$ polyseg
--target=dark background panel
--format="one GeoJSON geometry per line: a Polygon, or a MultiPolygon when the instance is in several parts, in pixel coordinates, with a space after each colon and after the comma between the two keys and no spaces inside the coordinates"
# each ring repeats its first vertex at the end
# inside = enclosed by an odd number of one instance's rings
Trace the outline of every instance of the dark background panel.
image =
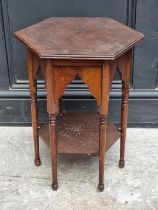
{"type": "MultiPolygon", "coordinates": [[[[13,125],[18,126],[27,125],[31,125],[31,113],[30,100],[28,99],[15,99],[15,98],[11,100],[1,99],[0,100],[0,125],[13,125]]],[[[131,99],[129,101],[129,113],[128,126],[131,127],[157,127],[158,125],[158,119],[157,114],[152,114],[158,112],[157,100],[153,99],[149,100],[141,99],[143,100],[131,99]]],[[[91,111],[95,111],[96,109],[96,104],[95,100],[74,100],[73,102],[67,99],[64,103],[64,107],[63,111],[66,112],[77,112],[82,110],[82,112],[91,111]]],[[[109,114],[113,121],[119,125],[120,123],[120,106],[121,102],[120,99],[112,99],[110,100],[109,109],[109,114]]],[[[48,121],[48,115],[46,109],[46,100],[40,100],[38,101],[39,113],[39,123],[43,123],[48,121]]]]}
{"type": "Polygon", "coordinates": [[[7,61],[6,57],[5,42],[4,37],[3,22],[2,17],[1,2],[0,3],[0,89],[3,90],[8,89],[8,74],[7,61]]]}
{"type": "Polygon", "coordinates": [[[140,44],[137,48],[136,47],[134,60],[135,60],[134,70],[134,74],[133,87],[137,89],[152,89],[156,88],[157,79],[158,73],[158,1],[156,0],[138,0],[137,3],[136,24],[136,29],[143,32],[145,36],[142,46],[140,44]]]}

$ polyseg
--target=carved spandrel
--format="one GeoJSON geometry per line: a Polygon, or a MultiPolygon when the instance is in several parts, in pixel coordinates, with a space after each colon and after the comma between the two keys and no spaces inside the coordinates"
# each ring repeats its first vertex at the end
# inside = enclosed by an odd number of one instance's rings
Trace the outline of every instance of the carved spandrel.
{"type": "Polygon", "coordinates": [[[99,106],[101,102],[101,86],[100,88],[101,80],[101,74],[100,67],[54,67],[54,74],[55,78],[54,83],[55,97],[55,101],[57,104],[59,99],[63,94],[64,96],[64,90],[65,90],[67,85],[71,83],[74,78],[78,75],[82,80],[88,87],[92,95],[96,98],[97,104],[99,106]]]}

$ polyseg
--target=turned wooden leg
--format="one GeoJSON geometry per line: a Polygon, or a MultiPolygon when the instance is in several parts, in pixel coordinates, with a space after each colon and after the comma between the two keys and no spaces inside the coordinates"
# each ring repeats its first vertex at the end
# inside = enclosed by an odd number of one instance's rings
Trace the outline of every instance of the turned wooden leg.
{"type": "Polygon", "coordinates": [[[107,130],[107,123],[108,105],[109,96],[110,86],[110,76],[109,78],[110,63],[106,61],[103,62],[103,67],[101,73],[101,80],[102,78],[101,85],[101,106],[99,109],[100,122],[99,129],[99,179],[98,190],[102,192],[103,190],[104,192],[104,172],[105,158],[105,154],[107,130]]]}
{"type": "Polygon", "coordinates": [[[107,116],[100,116],[99,134],[99,179],[98,190],[102,192],[103,190],[104,192],[104,173],[105,157],[105,153],[106,143],[106,139],[107,123],[107,116]]]}
{"type": "Polygon", "coordinates": [[[121,131],[120,148],[120,154],[119,167],[122,168],[124,167],[125,163],[124,157],[125,151],[126,132],[127,125],[128,109],[128,103],[129,87],[129,83],[125,81],[123,81],[122,86],[122,98],[121,115],[121,131]]]}
{"type": "Polygon", "coordinates": [[[55,192],[58,188],[57,175],[57,146],[56,129],[56,115],[54,114],[49,114],[49,126],[50,142],[51,155],[52,161],[52,175],[53,179],[52,188],[55,192]]]}
{"type": "Polygon", "coordinates": [[[125,154],[125,150],[126,132],[127,125],[128,109],[128,98],[129,94],[130,78],[131,63],[132,59],[132,50],[129,50],[124,57],[122,68],[120,65],[122,80],[122,97],[121,114],[121,130],[120,147],[120,154],[119,167],[122,168],[124,167],[125,163],[125,157],[124,159],[125,154]]]}
{"type": "Polygon", "coordinates": [[[58,188],[57,175],[57,140],[56,121],[56,117],[58,112],[59,114],[59,97],[56,98],[55,95],[56,91],[55,90],[55,81],[57,81],[57,80],[55,76],[55,72],[52,61],[53,60],[47,59],[43,61],[43,68],[45,72],[46,89],[47,101],[47,111],[49,115],[49,130],[50,146],[51,152],[52,170],[52,177],[53,181],[52,184],[52,188],[55,192],[58,188]]]}
{"type": "Polygon", "coordinates": [[[30,89],[31,103],[32,120],[33,132],[34,143],[35,157],[35,165],[40,167],[41,163],[39,155],[39,141],[38,124],[38,116],[37,99],[37,83],[33,67],[33,54],[30,52],[29,51],[28,58],[28,62],[29,80],[30,89]]]}

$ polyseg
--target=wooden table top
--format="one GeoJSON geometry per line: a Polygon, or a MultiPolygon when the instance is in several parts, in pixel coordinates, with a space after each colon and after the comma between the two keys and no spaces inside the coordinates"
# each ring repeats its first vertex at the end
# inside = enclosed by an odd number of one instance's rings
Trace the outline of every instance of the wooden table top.
{"type": "Polygon", "coordinates": [[[65,17],[52,17],[48,19],[36,24],[16,32],[15,34],[26,46],[37,54],[41,58],[47,58],[82,59],[107,60],[113,60],[131,48],[139,41],[143,39],[143,34],[136,31],[110,18],[87,18],[65,17]]]}

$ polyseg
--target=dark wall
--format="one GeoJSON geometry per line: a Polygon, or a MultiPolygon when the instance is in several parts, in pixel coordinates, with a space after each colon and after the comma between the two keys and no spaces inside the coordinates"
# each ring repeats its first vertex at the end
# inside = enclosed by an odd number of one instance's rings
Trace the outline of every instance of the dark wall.
{"type": "MultiPolygon", "coordinates": [[[[145,40],[133,50],[133,63],[131,77],[131,87],[129,101],[129,123],[134,124],[145,124],[147,123],[154,124],[158,122],[158,89],[157,91],[158,81],[157,77],[158,69],[158,27],[157,23],[158,17],[158,4],[157,0],[109,0],[85,0],[71,0],[67,1],[63,0],[46,0],[48,1],[38,0],[31,1],[25,0],[1,0],[0,3],[0,74],[0,124],[9,123],[31,123],[30,105],[27,70],[27,66],[26,49],[19,41],[15,39],[13,34],[17,30],[25,27],[52,16],[109,16],[123,23],[144,33],[145,35],[145,40]]],[[[63,98],[63,109],[66,111],[79,111],[96,110],[96,106],[95,101],[84,84],[79,79],[70,84],[68,87],[63,98]]],[[[111,91],[110,102],[110,114],[115,121],[119,123],[120,113],[121,91],[121,83],[117,75],[111,91]]],[[[39,75],[38,88],[38,92],[40,116],[40,123],[47,119],[44,84],[41,75],[39,75]]]]}

